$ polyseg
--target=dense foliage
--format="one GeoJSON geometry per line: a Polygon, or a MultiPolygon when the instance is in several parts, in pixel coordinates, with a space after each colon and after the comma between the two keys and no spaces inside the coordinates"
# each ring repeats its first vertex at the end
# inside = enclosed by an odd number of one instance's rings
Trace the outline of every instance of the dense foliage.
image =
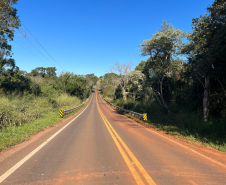
{"type": "Polygon", "coordinates": [[[7,71],[4,72],[5,75],[0,76],[5,80],[0,82],[0,93],[1,97],[0,99],[1,103],[0,110],[0,128],[11,126],[17,126],[31,121],[38,118],[41,118],[46,112],[61,109],[65,109],[74,107],[80,103],[87,98],[88,98],[91,93],[93,84],[96,84],[98,78],[93,74],[89,74],[84,76],[76,75],[72,73],[63,73],[58,76],[56,74],[56,69],[53,67],[46,68],[40,67],[31,71],[31,73],[27,73],[23,71],[18,70],[11,73],[11,74],[7,71]]]}
{"type": "MultiPolygon", "coordinates": [[[[134,100],[149,103],[156,101],[170,113],[170,109],[168,105],[172,105],[194,112],[203,112],[205,122],[210,117],[226,117],[226,83],[225,79],[226,71],[226,4],[225,0],[216,0],[211,6],[207,8],[208,13],[203,16],[192,20],[192,24],[193,28],[191,33],[185,33],[179,29],[175,29],[172,25],[164,21],[159,31],[153,35],[151,39],[145,40],[139,45],[143,56],[150,56],[146,61],[141,61],[134,71],[128,71],[123,75],[128,77],[124,82],[126,85],[126,93],[128,97],[134,100]],[[145,77],[139,77],[138,71],[142,72],[145,77]],[[188,43],[183,42],[187,37],[188,43]],[[133,78],[136,73],[137,77],[133,78]]],[[[121,94],[122,97],[123,90],[119,83],[112,85],[112,81],[118,82],[113,74],[109,73],[102,77],[102,89],[111,88],[112,92],[121,94]]],[[[113,95],[108,94],[110,98],[121,97],[117,94],[113,95]]],[[[119,74],[117,78],[122,78],[119,74]]]]}

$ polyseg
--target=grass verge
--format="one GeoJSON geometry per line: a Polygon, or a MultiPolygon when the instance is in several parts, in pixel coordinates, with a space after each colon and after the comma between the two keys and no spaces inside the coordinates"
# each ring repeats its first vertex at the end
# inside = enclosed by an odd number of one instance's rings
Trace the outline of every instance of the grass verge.
{"type": "MultiPolygon", "coordinates": [[[[28,123],[25,123],[20,126],[11,126],[4,128],[0,129],[0,151],[5,150],[10,147],[23,142],[29,140],[31,136],[36,134],[41,131],[47,128],[52,126],[60,121],[63,118],[59,118],[59,114],[58,110],[55,109],[55,110],[44,113],[43,113],[41,118],[38,118],[28,123]]],[[[85,108],[88,104],[90,100],[90,97],[89,99],[85,104],[85,105],[69,114],[65,115],[64,118],[66,118],[74,114],[83,108],[85,108]]],[[[77,106],[82,102],[79,102],[79,104],[75,106],[77,106]]]]}

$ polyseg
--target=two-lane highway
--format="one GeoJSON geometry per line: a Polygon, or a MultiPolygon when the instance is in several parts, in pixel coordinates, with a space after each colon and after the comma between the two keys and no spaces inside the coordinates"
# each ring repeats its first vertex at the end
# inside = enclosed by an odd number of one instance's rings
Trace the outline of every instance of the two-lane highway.
{"type": "Polygon", "coordinates": [[[2,160],[0,155],[0,183],[5,184],[75,184],[81,185],[90,184],[98,185],[102,184],[106,185],[111,184],[125,185],[144,184],[226,184],[226,167],[225,165],[197,152],[192,152],[190,148],[142,126],[111,109],[100,97],[96,89],[90,103],[84,111],[70,122],[53,129],[2,160]]]}

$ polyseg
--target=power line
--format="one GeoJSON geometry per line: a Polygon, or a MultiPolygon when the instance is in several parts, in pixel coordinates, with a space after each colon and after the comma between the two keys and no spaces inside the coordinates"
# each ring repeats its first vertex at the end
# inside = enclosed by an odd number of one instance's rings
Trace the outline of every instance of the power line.
{"type": "MultiPolygon", "coordinates": [[[[30,44],[38,51],[40,52],[38,53],[40,53],[55,67],[56,67],[42,52],[31,42],[29,40],[25,34],[24,36],[24,32],[23,34],[20,30],[18,31],[22,34],[17,36],[20,36],[25,37],[30,44]]],[[[48,65],[48,64],[39,58],[28,50],[23,46],[14,40],[15,42],[26,50],[40,60],[48,65]]],[[[4,16],[3,18],[6,20],[6,19],[4,16]]],[[[14,33],[14,35],[18,35],[16,34],[14,33]]],[[[10,32],[5,32],[8,33],[10,32]]]]}
{"type": "MultiPolygon", "coordinates": [[[[22,33],[19,29],[19,33],[20,32],[22,37],[25,37],[30,44],[42,55],[44,55],[42,56],[46,58],[46,60],[48,60],[51,64],[52,65],[55,67],[56,67],[42,52],[31,42],[30,41],[27,37],[27,36],[23,34],[25,33],[22,33]]],[[[44,61],[40,59],[35,55],[28,50],[23,46],[14,40],[15,42],[26,50],[37,58],[45,63],[44,61]]],[[[6,20],[6,19],[4,16],[3,18],[6,20]]],[[[14,33],[14,35],[18,35],[16,34],[14,33]]],[[[48,65],[47,62],[46,64],[48,65]]],[[[7,31],[6,33],[8,33],[7,31]]]]}
{"type": "MultiPolygon", "coordinates": [[[[28,31],[36,41],[43,49],[44,51],[45,49],[45,51],[52,59],[56,63],[60,66],[63,71],[67,71],[52,57],[49,53],[41,44],[34,36],[30,31],[25,25],[21,20],[21,22],[23,25],[28,31]]],[[[30,44],[37,50],[40,52],[38,53],[40,53],[52,64],[53,64],[54,67],[56,67],[42,52],[38,49],[37,48],[37,47],[32,44],[34,43],[31,43],[27,37],[25,36],[27,35],[23,36],[23,33],[19,30],[23,37],[25,37],[30,44]]],[[[3,18],[6,20],[6,19],[4,16],[3,18]]],[[[3,5],[6,6],[6,5],[7,4],[3,5]]]]}
{"type": "Polygon", "coordinates": [[[53,60],[60,66],[63,70],[63,71],[67,71],[63,69],[64,68],[49,54],[49,53],[41,44],[34,36],[25,25],[21,20],[21,22],[23,25],[28,31],[36,41],[43,49],[44,51],[45,49],[45,51],[52,59],[53,60]]]}
{"type": "MultiPolygon", "coordinates": [[[[46,57],[46,61],[47,60],[55,67],[56,67],[43,53],[32,43],[25,35],[26,40],[40,53],[45,59],[46,57]]],[[[19,31],[23,36],[23,34],[19,29],[19,31]]]]}
{"type": "Polygon", "coordinates": [[[31,52],[26,48],[22,45],[16,41],[14,39],[14,43],[15,41],[16,43],[27,51],[38,59],[43,62],[47,65],[48,65],[45,61],[41,60],[41,59],[31,52]]]}

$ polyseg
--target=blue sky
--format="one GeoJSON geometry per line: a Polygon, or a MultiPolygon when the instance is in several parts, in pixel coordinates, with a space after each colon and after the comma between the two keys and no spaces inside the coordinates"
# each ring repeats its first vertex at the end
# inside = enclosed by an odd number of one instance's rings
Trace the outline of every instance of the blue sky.
{"type": "Polygon", "coordinates": [[[127,63],[132,62],[135,68],[144,57],[140,56],[141,52],[139,51],[138,46],[143,40],[150,39],[153,34],[160,29],[163,19],[169,22],[175,27],[187,32],[191,31],[192,18],[197,18],[206,13],[206,9],[208,5],[212,4],[214,0],[132,0],[53,0],[19,0],[15,6],[18,10],[18,14],[22,22],[56,61],[52,60],[48,55],[38,44],[25,28],[23,25],[16,31],[16,35],[12,43],[14,56],[13,57],[20,69],[28,72],[37,67],[56,67],[58,74],[63,70],[83,75],[93,73],[98,76],[104,75],[108,67],[113,66],[116,61],[120,63],[127,63]],[[27,38],[19,36],[21,32],[27,34],[27,38]]]}

